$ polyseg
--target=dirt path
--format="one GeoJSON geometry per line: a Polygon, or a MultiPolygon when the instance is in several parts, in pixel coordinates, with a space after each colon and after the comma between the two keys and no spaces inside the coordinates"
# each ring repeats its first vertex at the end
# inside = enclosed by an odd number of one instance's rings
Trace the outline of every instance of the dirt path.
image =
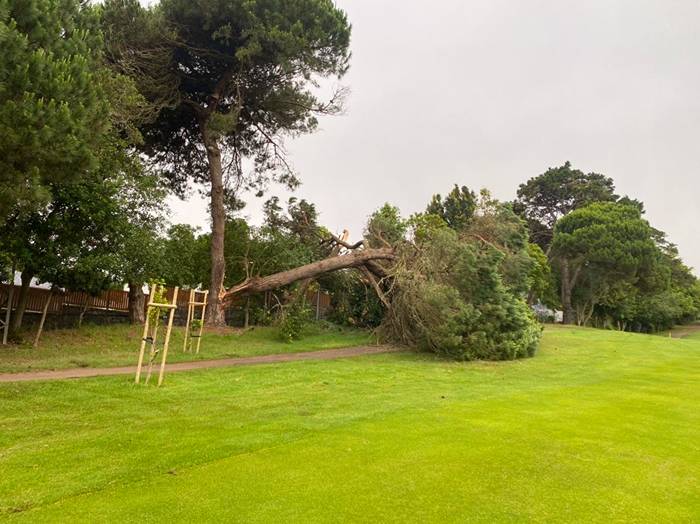
{"type": "Polygon", "coordinates": [[[670,336],[674,338],[684,338],[689,336],[694,335],[700,332],[700,321],[695,323],[678,326],[674,328],[670,331],[670,336]]]}
{"type": "MultiPolygon", "coordinates": [[[[288,362],[312,360],[328,360],[398,351],[400,349],[390,346],[363,346],[308,352],[266,355],[260,356],[184,362],[166,364],[166,373],[192,370],[288,362]]],[[[0,382],[40,381],[47,380],[59,380],[91,377],[135,374],[135,365],[129,366],[102,368],[82,368],[14,373],[0,373],[0,382]]]]}

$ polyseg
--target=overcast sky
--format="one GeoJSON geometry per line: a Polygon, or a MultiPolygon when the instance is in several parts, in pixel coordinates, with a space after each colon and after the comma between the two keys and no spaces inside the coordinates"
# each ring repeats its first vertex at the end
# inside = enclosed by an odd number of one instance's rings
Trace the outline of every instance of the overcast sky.
{"type": "MultiPolygon", "coordinates": [[[[648,221],[668,233],[688,264],[700,269],[700,140],[700,2],[695,0],[503,1],[440,0],[433,2],[374,0],[342,0],[337,3],[346,10],[353,27],[351,69],[342,82],[351,89],[345,116],[323,118],[318,133],[286,142],[291,159],[304,184],[296,194],[317,204],[323,224],[337,231],[348,228],[353,239],[360,237],[367,215],[388,200],[407,214],[423,209],[433,192],[447,192],[454,183],[491,190],[499,199],[513,199],[519,183],[569,159],[575,168],[602,173],[615,179],[618,193],[641,199],[646,204],[648,221]]],[[[206,202],[196,197],[186,202],[173,202],[173,221],[191,223],[209,229],[206,202]]],[[[258,222],[262,200],[251,197],[244,214],[258,222]]]]}

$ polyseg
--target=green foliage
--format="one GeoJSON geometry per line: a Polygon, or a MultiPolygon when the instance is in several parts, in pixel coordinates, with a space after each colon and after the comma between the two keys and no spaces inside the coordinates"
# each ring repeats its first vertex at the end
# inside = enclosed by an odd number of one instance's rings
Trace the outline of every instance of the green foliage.
{"type": "Polygon", "coordinates": [[[538,302],[548,307],[553,308],[558,306],[559,299],[557,296],[557,291],[555,279],[547,257],[539,245],[528,242],[527,247],[527,252],[529,257],[532,262],[528,276],[528,288],[529,286],[528,303],[538,302]]]}
{"type": "Polygon", "coordinates": [[[72,183],[48,185],[52,195],[50,204],[30,213],[17,207],[0,228],[0,243],[20,270],[57,286],[96,293],[124,280],[134,273],[139,251],[134,245],[144,236],[144,221],[160,211],[152,209],[153,180],[142,175],[138,167],[115,146],[104,151],[99,168],[84,173],[80,179],[72,183]],[[132,248],[133,258],[126,252],[132,248]]]}
{"type": "Polygon", "coordinates": [[[303,301],[296,301],[284,307],[280,313],[277,323],[280,338],[286,342],[291,342],[302,338],[304,331],[312,320],[312,312],[303,301]]]}
{"type": "Polygon", "coordinates": [[[131,75],[142,93],[153,106],[160,109],[151,122],[141,127],[145,140],[145,151],[156,164],[170,166],[166,173],[174,189],[184,191],[188,181],[210,182],[210,164],[202,146],[205,141],[217,144],[227,156],[235,160],[231,187],[226,188],[230,198],[239,186],[262,192],[271,178],[293,188],[299,183],[282,158],[278,142],[284,135],[312,132],[317,126],[316,114],[337,111],[340,98],[324,104],[313,91],[317,78],[343,76],[348,66],[350,28],[345,14],[328,0],[305,0],[293,3],[271,0],[215,2],[209,1],[194,3],[184,0],[163,0],[156,6],[144,9],[134,0],[106,2],[101,12],[107,45],[116,70],[131,75]],[[239,160],[244,157],[250,158],[256,167],[250,173],[243,173],[239,160]]]}
{"type": "MultiPolygon", "coordinates": [[[[163,304],[168,303],[165,285],[163,280],[152,280],[149,284],[149,290],[150,294],[149,301],[156,304],[163,304]]],[[[161,317],[161,313],[166,310],[159,307],[151,307],[148,312],[148,319],[151,326],[153,328],[157,327],[161,317]]]]}
{"type": "Polygon", "coordinates": [[[369,218],[365,233],[366,242],[369,247],[385,247],[388,245],[394,245],[404,240],[408,227],[407,222],[401,218],[399,209],[386,202],[382,207],[375,211],[369,218]]]}
{"type": "Polygon", "coordinates": [[[198,228],[183,224],[174,224],[168,230],[166,236],[162,241],[163,251],[161,267],[161,275],[166,285],[171,286],[187,287],[194,288],[203,283],[208,282],[210,269],[209,258],[209,242],[208,237],[198,235],[198,228]]]}
{"type": "Polygon", "coordinates": [[[362,280],[356,271],[344,271],[328,275],[321,279],[323,289],[329,292],[331,296],[331,306],[330,319],[338,324],[361,327],[374,328],[380,324],[384,316],[384,308],[375,291],[367,283],[362,280]]]}
{"type": "Polygon", "coordinates": [[[619,307],[622,321],[636,307],[634,297],[648,285],[654,288],[664,279],[657,271],[660,252],[652,236],[653,230],[642,217],[639,207],[632,204],[609,203],[595,203],[571,212],[557,223],[551,250],[562,267],[562,300],[566,315],[567,308],[575,308],[578,324],[586,324],[595,312],[596,306],[603,306],[609,310],[619,307]],[[565,297],[571,294],[571,304],[565,297]]]}
{"type": "Polygon", "coordinates": [[[446,222],[449,227],[458,231],[464,229],[471,220],[476,210],[477,204],[477,198],[476,194],[465,186],[459,187],[456,183],[454,187],[443,200],[440,194],[435,194],[432,198],[426,210],[426,214],[439,216],[446,222]]]}
{"type": "Polygon", "coordinates": [[[520,185],[517,194],[518,198],[515,204],[515,210],[524,216],[528,222],[531,240],[546,250],[551,242],[555,224],[559,219],[574,210],[594,202],[616,201],[618,197],[614,193],[614,183],[612,179],[596,173],[585,173],[572,167],[568,161],[562,166],[548,169],[545,173],[530,179],[525,183],[520,185]]]}
{"type": "Polygon", "coordinates": [[[108,98],[103,85],[100,67],[101,44],[100,35],[96,28],[92,8],[75,0],[0,0],[0,137],[0,220],[14,212],[36,210],[50,201],[56,186],[76,181],[85,171],[94,169],[99,161],[98,146],[110,124],[108,98]]]}
{"type": "Polygon", "coordinates": [[[399,343],[444,355],[457,360],[485,359],[492,360],[514,359],[533,355],[537,347],[541,329],[524,301],[507,287],[499,269],[506,255],[491,243],[460,236],[452,229],[439,226],[428,235],[421,235],[422,242],[404,245],[401,249],[398,262],[392,273],[393,287],[390,306],[379,331],[383,337],[399,343]]]}

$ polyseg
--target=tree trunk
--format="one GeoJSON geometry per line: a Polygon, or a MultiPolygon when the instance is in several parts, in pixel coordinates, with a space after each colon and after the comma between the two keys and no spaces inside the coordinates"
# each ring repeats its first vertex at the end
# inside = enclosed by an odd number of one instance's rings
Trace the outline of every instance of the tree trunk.
{"type": "Polygon", "coordinates": [[[568,259],[563,259],[561,262],[561,299],[563,314],[563,324],[574,324],[576,320],[576,314],[572,305],[571,299],[572,291],[572,281],[570,273],[570,268],[568,259]]]}
{"type": "Polygon", "coordinates": [[[13,317],[10,331],[15,332],[20,329],[26,307],[31,280],[33,279],[34,275],[33,271],[24,270],[21,275],[21,285],[19,293],[17,307],[13,317]]]}
{"type": "Polygon", "coordinates": [[[355,251],[347,254],[331,257],[286,271],[263,277],[256,277],[250,278],[230,288],[222,295],[223,303],[228,305],[237,298],[251,294],[260,293],[279,288],[300,280],[314,278],[327,273],[343,269],[366,267],[367,262],[379,260],[392,260],[395,256],[392,248],[379,248],[377,249],[366,249],[355,251]]]}
{"type": "Polygon", "coordinates": [[[210,196],[210,207],[212,223],[211,242],[211,271],[210,290],[207,311],[207,321],[209,325],[221,326],[225,325],[225,316],[220,294],[223,289],[225,272],[224,243],[226,213],[225,215],[223,172],[221,161],[221,153],[216,139],[209,134],[206,122],[202,122],[200,127],[207,154],[210,176],[211,187],[210,196]]]}
{"type": "Polygon", "coordinates": [[[143,285],[135,282],[131,282],[127,285],[129,286],[128,303],[128,310],[129,320],[131,324],[143,324],[145,321],[145,296],[143,292],[143,285]]]}

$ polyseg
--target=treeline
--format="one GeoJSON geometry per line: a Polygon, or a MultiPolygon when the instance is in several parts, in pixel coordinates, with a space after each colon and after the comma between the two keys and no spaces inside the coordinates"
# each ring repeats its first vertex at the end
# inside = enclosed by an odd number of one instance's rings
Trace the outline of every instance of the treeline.
{"type": "Polygon", "coordinates": [[[629,197],[616,195],[613,179],[597,173],[584,173],[567,163],[522,183],[512,208],[527,222],[531,239],[546,253],[553,275],[551,287],[557,292],[541,298],[546,304],[563,310],[564,323],[605,327],[641,332],[651,332],[670,328],[674,325],[696,319],[700,313],[700,286],[696,277],[680,258],[676,246],[669,241],[665,233],[651,226],[644,216],[644,203],[629,197]]]}

